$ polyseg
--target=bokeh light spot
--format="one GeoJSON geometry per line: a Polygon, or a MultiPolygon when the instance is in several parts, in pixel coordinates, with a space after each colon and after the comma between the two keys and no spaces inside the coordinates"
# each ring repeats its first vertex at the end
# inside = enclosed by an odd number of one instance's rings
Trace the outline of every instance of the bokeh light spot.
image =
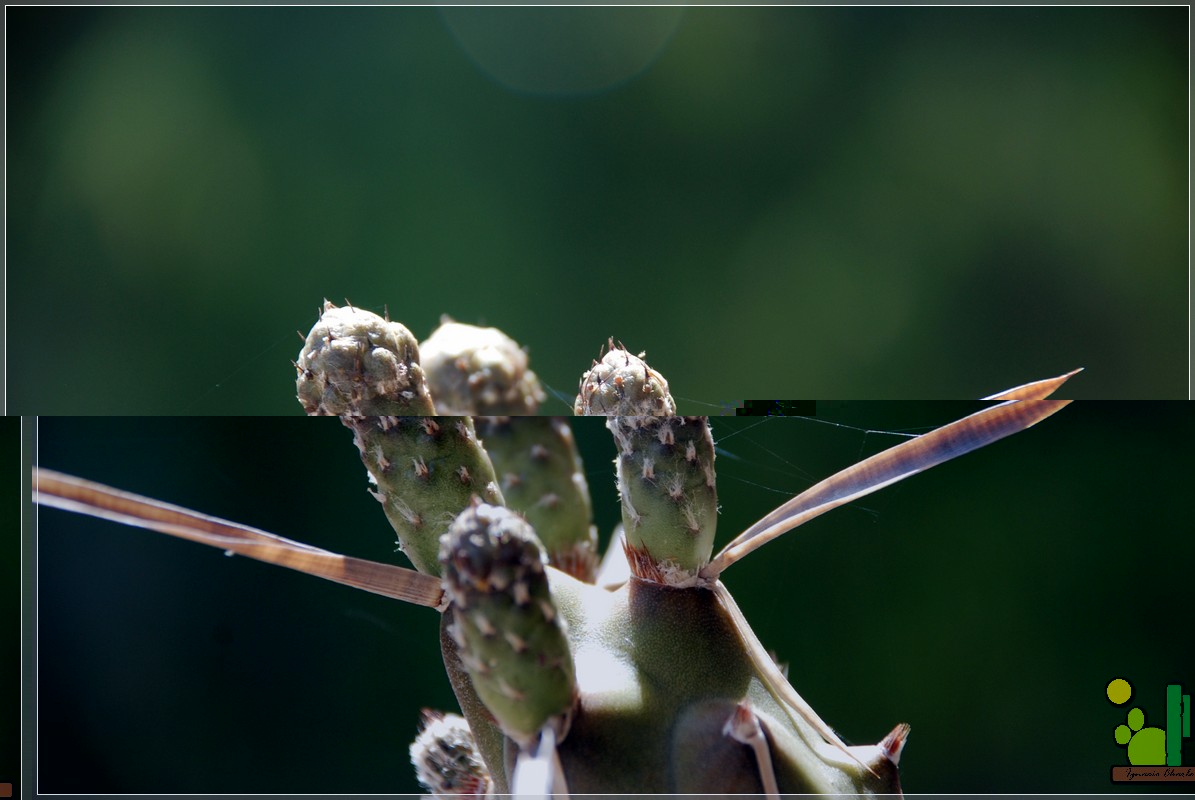
{"type": "Polygon", "coordinates": [[[637,75],[654,62],[670,40],[684,14],[682,8],[648,8],[626,9],[594,8],[480,8],[442,8],[442,17],[461,47],[484,73],[513,91],[535,94],[564,95],[591,93],[609,89],[637,75]]]}

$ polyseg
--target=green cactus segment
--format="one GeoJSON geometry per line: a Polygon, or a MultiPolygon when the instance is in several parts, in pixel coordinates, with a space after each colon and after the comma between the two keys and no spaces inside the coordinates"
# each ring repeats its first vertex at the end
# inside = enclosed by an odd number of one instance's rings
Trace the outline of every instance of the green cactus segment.
{"type": "Polygon", "coordinates": [[[468,724],[463,717],[424,709],[421,731],[410,747],[410,757],[420,784],[437,798],[458,796],[483,797],[493,790],[493,786],[488,771],[479,753],[468,724]]]}
{"type": "Polygon", "coordinates": [[[675,414],[675,403],[669,392],[667,381],[642,359],[643,354],[636,356],[610,340],[610,349],[582,376],[574,406],[575,416],[623,415],[628,416],[666,416],[675,414]]]}
{"type": "Polygon", "coordinates": [[[475,689],[506,735],[525,747],[535,740],[544,725],[554,721],[565,731],[576,696],[574,664],[562,624],[549,591],[542,548],[531,526],[514,511],[478,503],[460,514],[442,541],[441,558],[445,588],[451,600],[454,623],[451,631],[462,662],[472,678],[475,689]]]}
{"type": "Polygon", "coordinates": [[[716,527],[717,507],[714,464],[714,446],[707,417],[681,417],[611,417],[606,421],[619,449],[616,465],[626,537],[633,572],[643,579],[672,583],[695,575],[710,559],[716,527]]]}
{"type": "Polygon", "coordinates": [[[360,455],[376,487],[373,494],[383,505],[386,515],[398,535],[399,545],[419,571],[439,575],[439,540],[457,515],[476,497],[490,503],[500,504],[504,502],[490,461],[475,434],[471,419],[467,417],[370,417],[343,420],[352,430],[360,455]]]}
{"type": "Polygon", "coordinates": [[[537,377],[528,367],[527,354],[516,342],[496,328],[484,328],[445,320],[420,347],[423,368],[439,412],[447,414],[490,414],[535,415],[545,395],[537,377]]]}
{"type": "Polygon", "coordinates": [[[551,565],[583,581],[594,582],[598,561],[596,528],[592,524],[592,504],[582,465],[568,421],[558,417],[476,417],[475,422],[477,432],[492,460],[507,506],[523,515],[539,535],[551,565]]]}
{"type": "Polygon", "coordinates": [[[340,308],[325,300],[324,313],[308,335],[296,362],[298,398],[308,415],[352,416],[397,415],[409,414],[428,415],[435,413],[423,373],[416,339],[404,326],[367,311],[349,306],[340,308]]]}

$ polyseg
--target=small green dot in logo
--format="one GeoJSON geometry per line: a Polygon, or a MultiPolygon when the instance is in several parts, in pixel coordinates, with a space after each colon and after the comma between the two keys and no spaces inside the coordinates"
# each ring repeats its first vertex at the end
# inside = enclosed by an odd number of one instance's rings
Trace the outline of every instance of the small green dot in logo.
{"type": "Polygon", "coordinates": [[[1128,701],[1131,696],[1132,690],[1130,684],[1124,679],[1118,678],[1111,681],[1107,687],[1107,695],[1110,701],[1118,705],[1122,704],[1128,701]]]}

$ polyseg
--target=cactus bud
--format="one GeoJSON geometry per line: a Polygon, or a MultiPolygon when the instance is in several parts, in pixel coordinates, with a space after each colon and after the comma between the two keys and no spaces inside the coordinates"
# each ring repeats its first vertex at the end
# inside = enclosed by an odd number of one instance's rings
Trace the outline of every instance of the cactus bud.
{"type": "Polygon", "coordinates": [[[499,330],[458,323],[446,319],[420,347],[423,367],[439,413],[466,415],[486,414],[535,415],[545,395],[534,372],[528,369],[528,356],[516,342],[499,330]]]}
{"type": "Polygon", "coordinates": [[[660,583],[687,584],[710,559],[716,523],[717,506],[713,461],[713,444],[707,417],[678,417],[665,379],[642,360],[610,342],[610,350],[582,378],[574,409],[577,415],[605,415],[620,452],[616,460],[628,559],[634,576],[660,583]]]}
{"type": "Polygon", "coordinates": [[[582,376],[574,406],[575,416],[625,415],[630,416],[665,416],[675,414],[675,403],[669,392],[667,382],[660,373],[649,367],[642,359],[643,354],[634,356],[621,345],[615,346],[612,338],[609,342],[610,349],[582,376]]]}
{"type": "Polygon", "coordinates": [[[493,785],[484,763],[479,754],[467,722],[461,716],[424,709],[420,733],[410,747],[410,757],[420,784],[437,798],[461,797],[482,799],[492,792],[493,785]]]}
{"type": "Polygon", "coordinates": [[[549,590],[542,547],[529,523],[508,509],[476,503],[459,515],[441,541],[440,557],[445,589],[452,601],[454,624],[452,635],[478,694],[506,734],[525,748],[534,741],[545,724],[554,721],[566,730],[576,695],[574,665],[569,646],[549,590]]]}
{"type": "Polygon", "coordinates": [[[296,362],[298,397],[308,415],[361,416],[413,414],[423,415],[435,413],[421,367],[417,343],[413,335],[403,326],[365,310],[348,306],[341,308],[325,300],[324,313],[308,335],[296,362]]]}
{"type": "Polygon", "coordinates": [[[551,565],[585,582],[593,583],[598,560],[596,530],[592,524],[592,505],[583,469],[568,422],[560,417],[476,417],[475,422],[477,432],[492,460],[507,506],[523,514],[542,539],[551,565]]]}

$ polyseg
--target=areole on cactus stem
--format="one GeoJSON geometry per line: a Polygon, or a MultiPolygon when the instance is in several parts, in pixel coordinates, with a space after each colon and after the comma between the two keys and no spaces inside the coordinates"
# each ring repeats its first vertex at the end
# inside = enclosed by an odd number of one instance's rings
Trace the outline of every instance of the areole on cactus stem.
{"type": "Polygon", "coordinates": [[[666,380],[639,356],[612,344],[581,378],[574,413],[604,416],[618,451],[615,463],[623,520],[600,561],[589,490],[567,421],[536,415],[545,396],[522,348],[499,331],[447,321],[421,345],[404,326],[365,310],[327,304],[297,358],[297,395],[307,414],[338,416],[351,433],[371,486],[415,570],[346,556],[48,470],[34,469],[35,502],[170,534],[440,611],[443,661],[462,714],[428,711],[410,752],[419,782],[436,797],[580,793],[899,793],[898,764],[910,729],[899,723],[877,745],[849,746],[801,698],[754,634],[720,575],[748,553],[817,515],[1033,425],[1061,409],[1068,401],[1047,399],[1072,373],[992,395],[990,407],[865,459],[788,500],[714,553],[718,509],[714,445],[708,417],[679,416],[666,380]]]}

